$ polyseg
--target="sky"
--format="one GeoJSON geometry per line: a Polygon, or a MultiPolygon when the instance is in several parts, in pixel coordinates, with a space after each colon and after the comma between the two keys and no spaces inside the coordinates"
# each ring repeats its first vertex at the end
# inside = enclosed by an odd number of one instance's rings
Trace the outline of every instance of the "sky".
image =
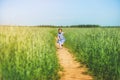
{"type": "Polygon", "coordinates": [[[88,24],[95,24],[105,26],[120,26],[120,0],[0,0],[0,25],[71,25],[88,24]]]}

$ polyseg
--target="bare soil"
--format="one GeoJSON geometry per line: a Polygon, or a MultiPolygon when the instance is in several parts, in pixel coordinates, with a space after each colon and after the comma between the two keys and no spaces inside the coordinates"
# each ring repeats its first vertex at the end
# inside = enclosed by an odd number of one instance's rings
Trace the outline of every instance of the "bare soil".
{"type": "MultiPolygon", "coordinates": [[[[61,78],[59,79],[62,80],[93,80],[93,77],[88,74],[87,75],[87,70],[88,70],[84,65],[79,62],[76,61],[73,55],[69,52],[67,48],[63,47],[62,49],[57,49],[57,54],[58,56],[59,62],[62,68],[61,72],[60,70],[59,73],[61,78]]],[[[57,44],[56,43],[57,48],[58,48],[57,44]]]]}

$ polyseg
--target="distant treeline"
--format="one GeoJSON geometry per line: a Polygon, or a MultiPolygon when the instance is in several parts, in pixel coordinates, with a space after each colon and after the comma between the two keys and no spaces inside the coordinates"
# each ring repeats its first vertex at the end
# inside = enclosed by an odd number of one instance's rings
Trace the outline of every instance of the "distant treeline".
{"type": "Polygon", "coordinates": [[[73,25],[69,26],[67,26],[65,27],[70,27],[73,28],[71,27],[76,28],[74,27],[79,28],[90,28],[101,27],[98,25],[73,25]]]}
{"type": "Polygon", "coordinates": [[[35,27],[47,27],[60,28],[58,27],[65,28],[90,28],[101,27],[98,25],[76,25],[64,26],[58,26],[46,25],[40,25],[35,27]]]}
{"type": "MultiPolygon", "coordinates": [[[[96,28],[100,27],[105,28],[120,28],[120,26],[106,26],[94,25],[76,25],[64,26],[59,26],[47,25],[40,25],[35,27],[44,27],[48,28],[46,27],[59,28],[96,28]]],[[[34,27],[34,26],[33,25],[33,27],[34,27]]]]}

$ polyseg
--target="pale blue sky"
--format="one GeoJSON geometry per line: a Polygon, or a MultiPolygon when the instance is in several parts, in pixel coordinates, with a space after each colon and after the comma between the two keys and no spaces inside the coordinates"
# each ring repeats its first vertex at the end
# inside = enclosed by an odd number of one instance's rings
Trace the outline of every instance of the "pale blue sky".
{"type": "Polygon", "coordinates": [[[117,26],[120,25],[120,0],[0,0],[0,25],[71,25],[86,24],[90,24],[107,25],[113,25],[117,26]]]}

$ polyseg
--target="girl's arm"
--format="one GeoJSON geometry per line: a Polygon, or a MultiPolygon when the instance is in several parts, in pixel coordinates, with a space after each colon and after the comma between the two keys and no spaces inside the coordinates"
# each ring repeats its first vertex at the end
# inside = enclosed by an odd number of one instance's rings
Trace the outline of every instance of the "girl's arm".
{"type": "Polygon", "coordinates": [[[61,33],[64,35],[64,32],[61,33]]]}
{"type": "Polygon", "coordinates": [[[57,35],[57,40],[59,40],[59,35],[57,35]]]}
{"type": "Polygon", "coordinates": [[[57,38],[59,41],[59,36],[57,38]]]}

